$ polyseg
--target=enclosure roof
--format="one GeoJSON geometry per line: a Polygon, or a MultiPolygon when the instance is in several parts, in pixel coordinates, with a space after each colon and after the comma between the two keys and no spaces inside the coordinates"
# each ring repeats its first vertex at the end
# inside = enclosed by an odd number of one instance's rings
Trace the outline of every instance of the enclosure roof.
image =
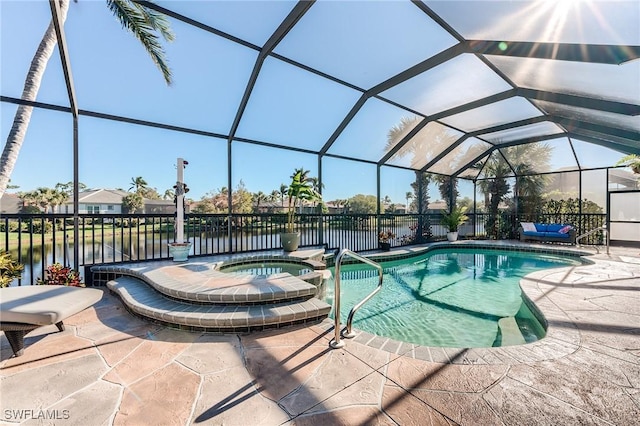
{"type": "MultiPolygon", "coordinates": [[[[119,102],[114,110],[114,99],[92,99],[87,82],[68,79],[80,100],[80,114],[132,121],[225,139],[398,167],[470,178],[481,177],[482,162],[498,155],[507,160],[514,174],[520,173],[517,155],[509,148],[520,145],[552,146],[564,156],[563,169],[578,170],[595,166],[579,156],[582,147],[593,144],[625,154],[640,152],[640,7],[638,1],[366,1],[182,2],[176,1],[140,2],[171,17],[174,32],[190,43],[197,43],[200,57],[186,59],[178,47],[169,53],[175,66],[188,59],[190,66],[201,70],[202,90],[187,106],[193,110],[188,121],[175,122],[170,110],[160,117],[147,115],[145,107],[132,97],[131,102],[119,102]],[[233,68],[235,73],[220,74],[219,68],[233,68]]],[[[68,53],[75,68],[87,67],[76,38],[83,36],[67,31],[68,53]]],[[[119,84],[106,81],[95,81],[91,84],[119,84]]],[[[554,171],[526,169],[526,173],[554,171]]],[[[186,107],[178,101],[174,108],[186,107]]]]}

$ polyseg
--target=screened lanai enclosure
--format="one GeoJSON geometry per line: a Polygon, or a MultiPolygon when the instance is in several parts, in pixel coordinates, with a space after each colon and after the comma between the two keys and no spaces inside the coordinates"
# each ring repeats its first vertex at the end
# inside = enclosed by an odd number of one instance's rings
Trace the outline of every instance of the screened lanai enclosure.
{"type": "MultiPolygon", "coordinates": [[[[367,250],[377,249],[378,234],[390,229],[396,246],[442,239],[445,232],[438,221],[442,211],[463,206],[469,218],[460,230],[462,238],[511,239],[521,221],[572,224],[587,244],[603,244],[605,226],[613,243],[636,244],[640,241],[640,175],[633,173],[640,147],[640,2],[628,1],[136,1],[150,21],[165,16],[174,41],[156,40],[164,47],[172,78],[169,85],[136,39],[118,24],[108,1],[2,1],[2,138],[9,141],[17,112],[33,109],[3,200],[1,248],[17,250],[52,243],[55,258],[72,259],[76,265],[154,257],[166,255],[166,242],[172,240],[174,212],[149,209],[174,196],[176,157],[189,160],[183,175],[188,186],[186,235],[195,242],[193,255],[278,248],[287,188],[294,169],[307,171],[323,202],[299,206],[298,226],[306,232],[302,244],[367,250]],[[34,54],[46,67],[42,79],[24,88],[34,54]],[[58,42],[50,50],[50,59],[36,51],[49,24],[58,42]],[[66,189],[67,199],[28,198],[37,189],[66,189]],[[121,201],[124,193],[143,195],[143,205],[132,208],[121,201]],[[120,199],[99,198],[111,190],[120,190],[120,199]],[[24,211],[30,203],[41,211],[24,211]]],[[[11,160],[4,150],[2,172],[11,160]]]]}

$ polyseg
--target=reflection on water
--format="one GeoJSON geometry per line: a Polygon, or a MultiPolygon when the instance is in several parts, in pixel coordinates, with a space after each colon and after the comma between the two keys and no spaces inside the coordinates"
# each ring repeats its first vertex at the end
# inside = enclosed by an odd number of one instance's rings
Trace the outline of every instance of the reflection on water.
{"type": "MultiPolygon", "coordinates": [[[[100,236],[98,232],[94,235],[80,236],[78,267],[84,278],[84,266],[96,264],[158,259],[169,259],[168,244],[171,240],[154,232],[135,234],[130,237],[124,230],[122,234],[100,236]]],[[[274,249],[281,248],[280,236],[278,232],[251,234],[234,234],[230,240],[228,234],[208,232],[196,235],[190,234],[186,236],[193,242],[192,254],[200,255],[213,254],[223,254],[274,249]]],[[[32,241],[33,249],[28,250],[29,240],[23,240],[19,258],[17,249],[10,250],[11,256],[25,265],[21,285],[34,284],[47,266],[57,262],[70,266],[75,266],[74,257],[74,247],[71,242],[67,248],[61,241],[57,243],[32,241]]],[[[309,230],[301,234],[301,246],[319,245],[319,239],[331,247],[343,247],[355,250],[361,250],[377,246],[377,235],[366,230],[358,231],[342,230],[338,233],[324,229],[321,240],[317,230],[309,230]]],[[[11,285],[18,285],[17,279],[11,285]]]]}

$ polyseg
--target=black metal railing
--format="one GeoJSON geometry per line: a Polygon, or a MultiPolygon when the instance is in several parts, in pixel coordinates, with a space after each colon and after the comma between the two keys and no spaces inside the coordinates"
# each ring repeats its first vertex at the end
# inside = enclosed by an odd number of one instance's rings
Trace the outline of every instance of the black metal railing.
{"type": "MultiPolygon", "coordinates": [[[[171,214],[79,214],[78,241],[74,240],[73,216],[66,214],[3,214],[0,220],[0,250],[9,251],[14,259],[25,265],[23,277],[17,284],[34,284],[49,264],[56,263],[82,268],[97,264],[164,259],[170,258],[168,244],[174,240],[175,215],[171,214]],[[78,260],[73,259],[77,246],[78,260]]],[[[369,214],[299,214],[295,229],[301,232],[301,247],[322,246],[333,249],[347,248],[358,253],[378,249],[378,234],[381,230],[395,235],[389,242],[394,247],[444,239],[447,231],[440,223],[440,213],[422,215],[408,214],[373,215],[369,214]]],[[[281,248],[280,235],[286,227],[286,214],[187,214],[185,221],[184,235],[193,245],[190,255],[196,256],[261,251],[281,248]]],[[[550,223],[566,223],[574,225],[580,235],[605,224],[605,214],[549,214],[523,218],[510,214],[501,214],[494,218],[487,214],[468,214],[470,219],[459,229],[460,238],[515,239],[520,220],[550,223]]],[[[595,233],[582,244],[602,244],[602,235],[595,233]]]]}

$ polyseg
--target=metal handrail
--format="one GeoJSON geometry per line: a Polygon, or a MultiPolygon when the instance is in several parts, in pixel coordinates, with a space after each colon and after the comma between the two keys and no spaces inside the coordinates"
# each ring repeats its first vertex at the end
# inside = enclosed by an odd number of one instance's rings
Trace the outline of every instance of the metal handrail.
{"type": "Polygon", "coordinates": [[[340,348],[344,346],[344,342],[341,341],[340,322],[340,271],[343,258],[347,255],[369,265],[374,267],[378,270],[379,280],[377,287],[361,301],[352,308],[348,316],[347,323],[343,337],[348,338],[353,338],[356,334],[352,332],[352,323],[355,312],[377,293],[381,288],[383,280],[383,270],[381,265],[348,249],[343,249],[338,255],[335,262],[334,298],[335,320],[335,338],[329,344],[332,349],[340,348]]]}
{"type": "MultiPolygon", "coordinates": [[[[609,253],[609,244],[610,240],[608,230],[606,225],[603,225],[603,226],[593,229],[577,237],[576,238],[576,245],[579,245],[579,241],[584,238],[593,234],[599,231],[604,231],[605,237],[605,243],[607,256],[609,253]]],[[[596,246],[594,246],[597,252],[598,254],[600,249],[596,246]]]]}

